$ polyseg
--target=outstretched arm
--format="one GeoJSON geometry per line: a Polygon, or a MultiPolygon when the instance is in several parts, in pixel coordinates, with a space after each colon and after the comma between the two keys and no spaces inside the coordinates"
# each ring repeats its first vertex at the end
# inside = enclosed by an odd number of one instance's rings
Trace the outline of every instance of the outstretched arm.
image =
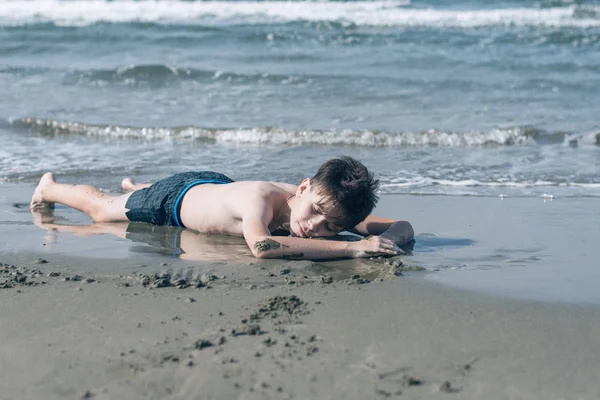
{"type": "Polygon", "coordinates": [[[244,213],[242,224],[244,237],[254,256],[258,258],[309,259],[353,258],[386,255],[396,255],[401,251],[391,240],[377,236],[357,242],[312,240],[307,238],[272,236],[267,227],[273,216],[273,211],[267,204],[255,207],[249,207],[244,213]]]}
{"type": "Polygon", "coordinates": [[[371,215],[349,231],[355,233],[365,236],[371,235],[375,235],[392,240],[396,245],[401,246],[413,239],[414,235],[414,231],[412,226],[409,222],[379,217],[371,215]]]}

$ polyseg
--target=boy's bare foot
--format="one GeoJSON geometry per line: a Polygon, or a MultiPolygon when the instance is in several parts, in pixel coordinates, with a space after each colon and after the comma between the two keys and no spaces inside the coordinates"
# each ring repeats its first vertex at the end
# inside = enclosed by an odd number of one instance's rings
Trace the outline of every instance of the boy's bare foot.
{"type": "Polygon", "coordinates": [[[54,208],[54,203],[46,202],[43,197],[43,190],[48,184],[55,183],[55,179],[52,172],[46,172],[41,178],[33,194],[30,204],[30,209],[34,210],[49,209],[54,208]]]}
{"type": "Polygon", "coordinates": [[[129,177],[127,177],[122,180],[121,185],[123,191],[127,193],[139,190],[151,186],[151,183],[136,183],[129,177]]]}
{"type": "Polygon", "coordinates": [[[130,192],[136,190],[136,186],[130,177],[127,177],[122,180],[121,185],[122,189],[126,192],[130,192]]]}

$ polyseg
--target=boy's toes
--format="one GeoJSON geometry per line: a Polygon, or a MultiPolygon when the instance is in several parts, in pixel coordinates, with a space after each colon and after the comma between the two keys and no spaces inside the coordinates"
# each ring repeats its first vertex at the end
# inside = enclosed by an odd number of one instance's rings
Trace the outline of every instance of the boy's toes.
{"type": "Polygon", "coordinates": [[[30,209],[35,210],[54,209],[54,203],[51,203],[44,201],[43,194],[43,189],[47,186],[55,182],[54,175],[50,172],[48,172],[43,175],[38,184],[32,196],[30,204],[30,209]]]}
{"type": "Polygon", "coordinates": [[[39,211],[50,210],[54,209],[55,205],[56,204],[43,201],[42,196],[37,196],[34,194],[30,203],[30,209],[33,211],[39,211]]]}
{"type": "Polygon", "coordinates": [[[38,192],[37,189],[34,193],[30,202],[30,209],[33,210],[39,210],[41,205],[43,204],[43,200],[41,196],[36,193],[38,192]]]}

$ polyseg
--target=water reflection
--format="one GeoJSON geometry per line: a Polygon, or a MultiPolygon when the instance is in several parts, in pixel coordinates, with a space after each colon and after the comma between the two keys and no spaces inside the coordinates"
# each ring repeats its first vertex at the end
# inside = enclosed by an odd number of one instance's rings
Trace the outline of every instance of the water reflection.
{"type": "MultiPolygon", "coordinates": [[[[82,237],[89,237],[108,234],[130,241],[129,251],[140,254],[154,254],[186,260],[197,261],[216,261],[233,262],[237,264],[251,264],[256,267],[269,270],[275,268],[287,267],[293,272],[293,276],[311,279],[323,276],[331,277],[335,281],[348,279],[357,274],[371,281],[389,273],[391,265],[400,265],[405,256],[399,256],[390,258],[325,260],[321,261],[261,260],[254,258],[245,241],[242,237],[200,233],[186,229],[133,222],[80,224],[69,224],[67,219],[55,216],[51,210],[42,212],[32,212],[34,224],[48,231],[48,239],[56,241],[56,233],[68,233],[82,237]]],[[[330,238],[320,238],[324,240],[336,240],[351,241],[360,240],[359,235],[343,234],[330,238]]],[[[402,247],[409,256],[414,245],[414,241],[402,247]]]]}
{"type": "Polygon", "coordinates": [[[98,223],[83,225],[76,225],[68,224],[54,216],[50,210],[43,212],[32,212],[34,223],[38,226],[48,231],[51,236],[54,232],[67,233],[82,237],[90,237],[98,235],[110,234],[130,241],[134,243],[130,248],[131,252],[146,254],[157,254],[179,258],[184,260],[205,261],[211,261],[216,259],[225,261],[234,260],[241,262],[247,262],[254,259],[244,239],[240,237],[234,237],[222,235],[212,235],[199,233],[194,231],[175,227],[163,226],[157,226],[149,224],[132,222],[98,223]]]}
{"type": "Polygon", "coordinates": [[[465,238],[454,238],[440,237],[434,234],[427,233],[423,233],[415,236],[416,243],[413,243],[415,250],[420,253],[429,253],[451,248],[465,247],[474,245],[476,241],[465,238]]]}

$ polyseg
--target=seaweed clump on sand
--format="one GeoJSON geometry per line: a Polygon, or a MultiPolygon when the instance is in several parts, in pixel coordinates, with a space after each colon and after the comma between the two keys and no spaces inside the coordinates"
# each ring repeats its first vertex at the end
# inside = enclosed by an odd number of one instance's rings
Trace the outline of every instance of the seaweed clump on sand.
{"type": "Polygon", "coordinates": [[[23,266],[17,267],[13,265],[0,263],[0,289],[13,288],[16,286],[35,286],[47,283],[44,281],[38,281],[32,280],[43,275],[39,269],[31,269],[23,266]]]}
{"type": "Polygon", "coordinates": [[[200,276],[194,277],[190,275],[184,276],[180,273],[173,274],[167,271],[163,271],[151,275],[141,274],[137,274],[136,276],[144,287],[155,288],[171,287],[172,286],[181,289],[189,287],[201,288],[210,287],[210,283],[219,279],[217,276],[204,273],[200,276]]]}
{"type": "Polygon", "coordinates": [[[349,278],[344,280],[344,284],[349,285],[366,284],[371,282],[369,279],[363,278],[358,274],[354,274],[349,278]]]}
{"type": "Polygon", "coordinates": [[[416,265],[406,265],[399,259],[392,259],[384,261],[380,271],[379,276],[374,280],[378,282],[393,279],[396,277],[400,277],[404,276],[404,273],[419,273],[426,272],[426,268],[416,265]]]}
{"type": "Polygon", "coordinates": [[[276,318],[281,313],[289,315],[304,315],[308,313],[306,309],[306,303],[298,297],[294,295],[288,296],[282,296],[278,295],[267,299],[259,305],[258,312],[251,316],[252,319],[261,319],[267,316],[271,316],[272,318],[276,318]]]}

